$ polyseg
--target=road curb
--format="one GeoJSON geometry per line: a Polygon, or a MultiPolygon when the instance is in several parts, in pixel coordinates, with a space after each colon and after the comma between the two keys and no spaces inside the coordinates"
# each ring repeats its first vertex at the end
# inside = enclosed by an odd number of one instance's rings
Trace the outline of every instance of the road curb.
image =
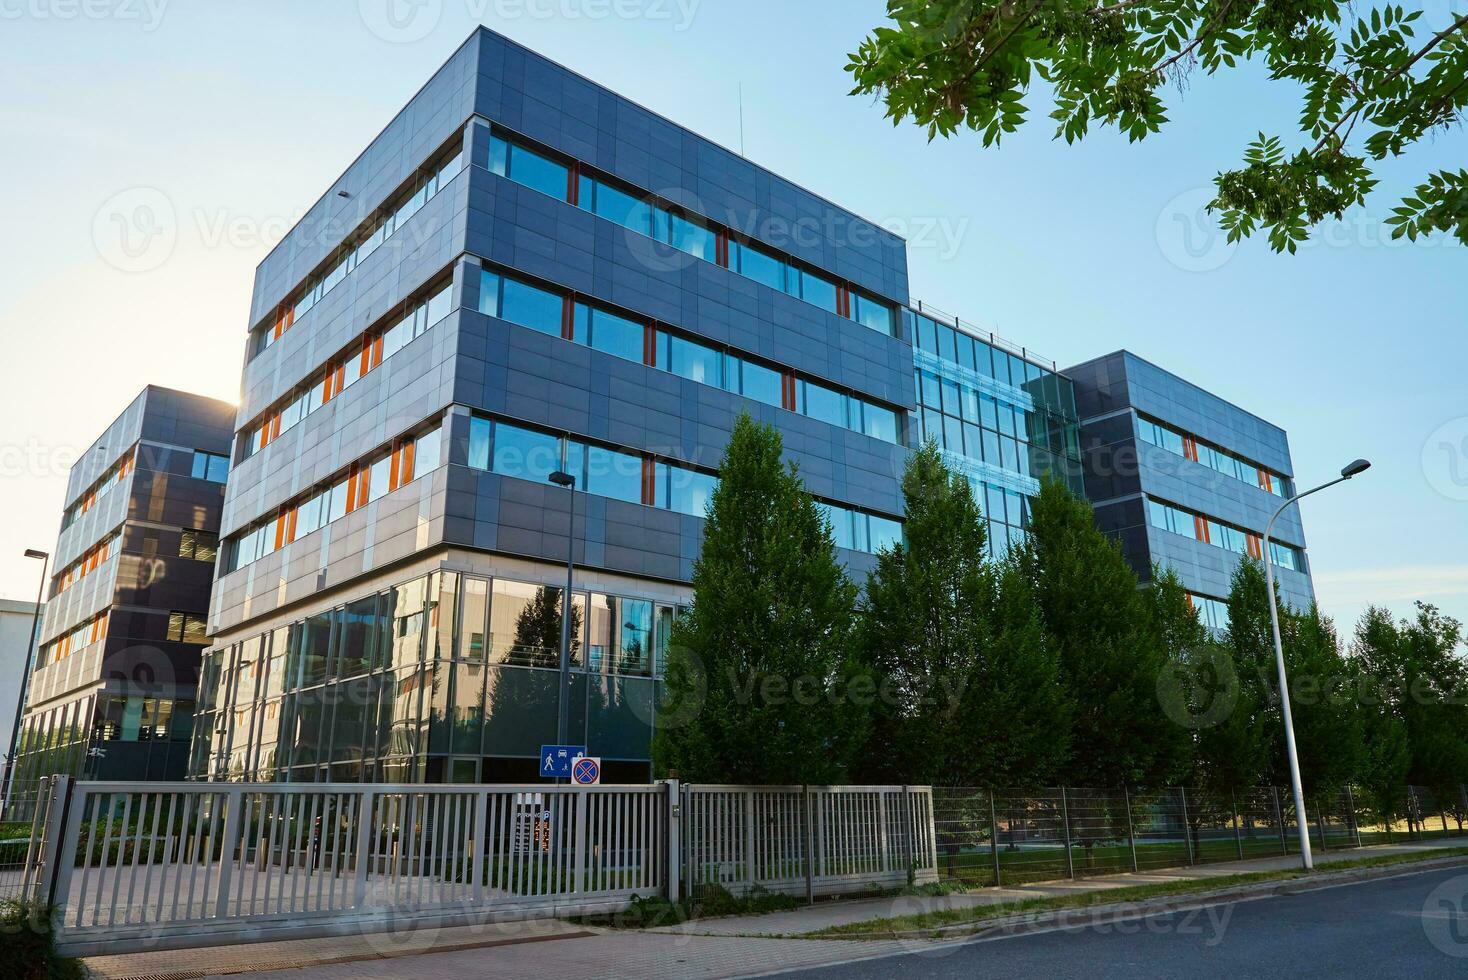
{"type": "Polygon", "coordinates": [[[975,939],[1003,935],[1008,936],[1068,927],[1096,924],[1098,917],[1113,920],[1168,912],[1185,911],[1229,900],[1250,900],[1303,893],[1323,887],[1455,867],[1468,867],[1468,854],[1338,871],[1319,871],[1306,877],[1246,884],[1137,901],[1109,903],[1014,915],[923,929],[878,931],[827,936],[808,934],[798,938],[816,938],[862,940],[894,940],[975,939]]]}

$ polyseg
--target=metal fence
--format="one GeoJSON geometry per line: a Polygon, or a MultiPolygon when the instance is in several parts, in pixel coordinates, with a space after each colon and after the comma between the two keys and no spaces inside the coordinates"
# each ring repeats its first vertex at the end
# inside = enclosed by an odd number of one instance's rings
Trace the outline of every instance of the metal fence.
{"type": "Polygon", "coordinates": [[[59,775],[44,781],[21,869],[14,874],[15,893],[55,908],[58,945],[67,954],[372,931],[409,925],[613,912],[627,907],[635,896],[668,895],[716,884],[822,895],[936,878],[931,791],[926,787],[680,787],[676,781],[642,786],[509,786],[79,782],[59,775]]]}
{"type": "Polygon", "coordinates": [[[740,895],[757,889],[813,897],[935,881],[937,877],[932,795],[930,787],[884,786],[758,787],[688,785],[683,788],[683,887],[691,896],[710,886],[720,886],[740,895]]]}
{"type": "MultiPolygon", "coordinates": [[[[1182,788],[1147,790],[1061,787],[1025,793],[964,788],[936,788],[933,797],[938,877],[976,885],[998,885],[1143,871],[1298,853],[1298,834],[1292,797],[1287,789],[1264,787],[1229,795],[1182,788]]],[[[1324,850],[1447,836],[1468,836],[1468,787],[1442,796],[1422,787],[1405,787],[1385,805],[1386,816],[1372,811],[1350,786],[1326,799],[1306,802],[1312,848],[1324,850]]]]}
{"type": "Polygon", "coordinates": [[[32,828],[36,807],[42,788],[40,781],[14,781],[9,786],[5,797],[0,803],[0,900],[21,899],[23,874],[32,837],[32,828]]]}

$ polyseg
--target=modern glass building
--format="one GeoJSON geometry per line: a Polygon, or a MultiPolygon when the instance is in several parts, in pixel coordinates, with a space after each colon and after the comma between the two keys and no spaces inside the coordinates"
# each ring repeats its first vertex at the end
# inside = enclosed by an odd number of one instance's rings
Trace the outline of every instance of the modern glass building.
{"type": "MultiPolygon", "coordinates": [[[[1286,431],[1126,351],[1119,351],[1065,370],[1074,383],[1082,425],[1086,488],[1101,527],[1117,537],[1128,560],[1141,578],[1149,581],[1154,565],[1173,569],[1185,585],[1203,622],[1217,630],[1227,625],[1226,599],[1234,570],[1243,555],[1264,559],[1262,534],[1271,515],[1293,492],[1293,470],[1286,431]]],[[[1270,553],[1283,600],[1298,608],[1308,608],[1314,597],[1299,510],[1292,508],[1276,521],[1270,553]]]]}
{"type": "Polygon", "coordinates": [[[60,536],[55,549],[41,633],[18,744],[14,778],[21,783],[56,772],[98,779],[178,779],[184,776],[200,659],[207,645],[206,622],[235,406],[209,398],[149,385],[83,455],[70,474],[60,536]]]}
{"type": "Polygon", "coordinates": [[[911,447],[930,434],[981,495],[997,552],[1024,537],[1028,503],[1047,474],[1083,490],[1077,395],[1056,366],[910,301],[904,241],[849,211],[483,28],[475,32],[261,264],[256,275],[230,475],[189,772],[201,779],[478,782],[534,780],[539,746],[555,742],[561,609],[569,605],[573,638],[572,739],[603,759],[607,780],[646,780],[655,703],[670,626],[685,602],[719,461],[740,412],[777,427],[807,487],[831,519],[842,558],[858,582],[902,530],[900,478],[911,447]],[[563,595],[567,554],[577,567],[569,603],[563,595]],[[574,491],[550,483],[556,470],[575,476],[574,491]]]}

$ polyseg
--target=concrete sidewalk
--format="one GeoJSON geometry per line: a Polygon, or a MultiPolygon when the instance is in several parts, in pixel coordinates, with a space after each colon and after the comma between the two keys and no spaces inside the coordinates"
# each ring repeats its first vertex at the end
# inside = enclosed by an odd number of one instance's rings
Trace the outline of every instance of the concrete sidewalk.
{"type": "MultiPolygon", "coordinates": [[[[1031,899],[1055,897],[1164,882],[1218,878],[1244,873],[1299,868],[1299,855],[1280,856],[1147,872],[1091,877],[1000,888],[986,888],[971,893],[940,896],[901,896],[862,900],[818,903],[801,909],[760,915],[694,921],[655,931],[676,932],[689,935],[795,937],[832,927],[931,911],[1011,904],[1031,899]]],[[[1316,867],[1374,856],[1468,847],[1468,837],[1365,847],[1348,850],[1315,851],[1316,867]]]]}
{"type": "MultiPolygon", "coordinates": [[[[91,957],[83,961],[97,980],[181,980],[209,976],[281,971],[282,980],[337,980],[458,975],[485,978],[549,975],[559,980],[752,977],[786,970],[819,967],[915,951],[947,956],[953,942],[910,939],[870,941],[791,939],[829,927],[939,909],[992,905],[1158,882],[1218,878],[1238,873],[1298,867],[1298,857],[1284,856],[1165,871],[1045,883],[938,897],[909,897],[827,902],[787,912],[699,921],[657,930],[611,931],[546,920],[446,928],[418,927],[402,934],[376,934],[91,957]]],[[[1318,866],[1375,855],[1442,850],[1466,845],[1467,839],[1407,843],[1317,854],[1318,866]]]]}

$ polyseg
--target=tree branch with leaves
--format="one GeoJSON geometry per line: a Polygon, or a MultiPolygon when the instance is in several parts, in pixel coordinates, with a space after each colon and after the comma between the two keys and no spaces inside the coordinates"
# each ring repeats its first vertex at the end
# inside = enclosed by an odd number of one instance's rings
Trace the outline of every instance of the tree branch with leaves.
{"type": "MultiPolygon", "coordinates": [[[[1360,205],[1376,184],[1374,164],[1407,153],[1424,137],[1458,123],[1468,105],[1468,14],[1456,15],[1441,31],[1419,38],[1421,11],[1390,4],[1357,13],[1342,0],[1127,0],[1098,6],[1090,0],[888,0],[889,25],[876,27],[846,65],[858,94],[880,97],[895,125],[910,119],[927,130],[929,139],[952,136],[963,127],[981,134],[984,147],[996,145],[1026,122],[1032,83],[1038,78],[1052,93],[1057,136],[1071,143],[1086,136],[1093,122],[1118,128],[1134,142],[1157,132],[1168,119],[1162,91],[1198,71],[1209,75],[1258,59],[1276,82],[1293,82],[1303,89],[1296,149],[1287,136],[1261,134],[1244,149],[1242,166],[1217,173],[1212,204],[1232,242],[1264,230],[1274,250],[1293,252],[1317,224],[1360,205]]],[[[1387,219],[1394,238],[1445,232],[1468,244],[1468,169],[1431,172],[1387,219]]]]}

